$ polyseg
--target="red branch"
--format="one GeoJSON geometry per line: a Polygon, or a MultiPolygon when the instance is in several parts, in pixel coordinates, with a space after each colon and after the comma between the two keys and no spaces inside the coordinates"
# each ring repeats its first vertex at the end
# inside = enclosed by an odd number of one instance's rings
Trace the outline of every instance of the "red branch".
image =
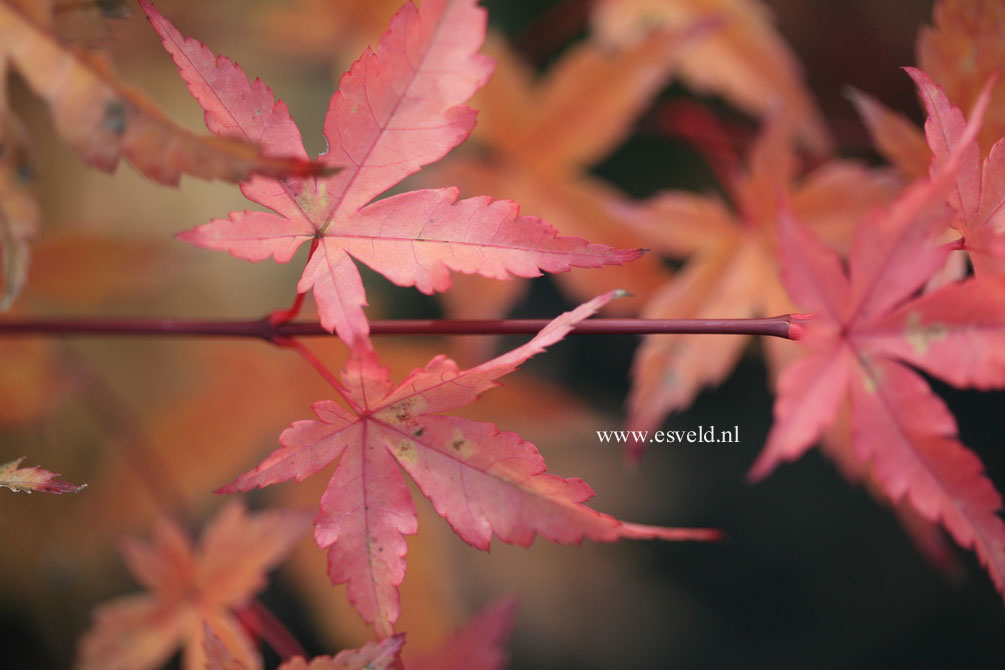
{"type": "MultiPolygon", "coordinates": [[[[267,318],[247,321],[239,320],[205,321],[165,319],[74,318],[0,319],[0,337],[20,335],[57,336],[102,335],[126,336],[133,335],[160,336],[251,337],[273,342],[282,338],[331,335],[318,323],[299,321],[276,324],[267,318]]],[[[573,333],[612,334],[731,334],[771,336],[797,340],[801,331],[790,314],[766,319],[644,319],[596,318],[583,321],[573,328],[573,333]]],[[[370,322],[371,335],[482,335],[535,334],[548,323],[548,319],[515,319],[509,320],[380,320],[370,322]]]]}

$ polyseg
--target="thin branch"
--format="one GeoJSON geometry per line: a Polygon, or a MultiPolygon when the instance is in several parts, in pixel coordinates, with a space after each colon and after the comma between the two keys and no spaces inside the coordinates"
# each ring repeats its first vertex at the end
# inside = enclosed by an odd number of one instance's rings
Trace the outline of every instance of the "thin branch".
{"type": "MultiPolygon", "coordinates": [[[[293,321],[275,325],[267,318],[256,320],[193,320],[122,318],[72,318],[0,319],[0,336],[72,336],[89,335],[134,336],[252,337],[272,342],[279,338],[318,336],[331,336],[318,322],[293,321]]],[[[654,319],[596,318],[582,321],[572,330],[575,334],[729,334],[773,336],[788,339],[798,339],[802,329],[793,320],[792,314],[762,319],[654,319]]],[[[371,335],[484,335],[535,334],[548,323],[548,319],[515,319],[511,320],[380,320],[370,322],[371,335]]]]}

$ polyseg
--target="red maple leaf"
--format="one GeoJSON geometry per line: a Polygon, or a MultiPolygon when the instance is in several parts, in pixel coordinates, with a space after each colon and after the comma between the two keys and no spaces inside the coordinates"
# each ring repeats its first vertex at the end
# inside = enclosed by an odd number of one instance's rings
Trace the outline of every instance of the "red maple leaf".
{"type": "Polygon", "coordinates": [[[347,407],[326,400],[313,405],[318,420],[296,422],[280,435],[280,447],[255,468],[218,492],[234,493],[293,479],[301,481],[337,459],[339,463],[321,500],[320,511],[315,520],[315,541],[328,552],[328,572],[334,584],[347,583],[349,599],[381,638],[391,635],[400,611],[397,587],[405,576],[406,535],[417,533],[417,514],[400,468],[405,469],[459,536],[474,547],[488,551],[493,535],[508,543],[529,546],[538,533],[555,542],[572,545],[586,538],[611,542],[619,538],[714,539],[715,531],[659,528],[622,522],[581,504],[594,493],[582,479],[566,479],[546,472],[546,466],[536,447],[513,432],[501,432],[495,425],[440,414],[474,402],[480,393],[496,386],[495,380],[515,370],[523,362],[563,338],[575,324],[596,312],[617,294],[612,291],[554,319],[531,341],[482,365],[464,371],[444,355],[435,357],[423,368],[416,369],[395,387],[372,350],[354,350],[338,390],[347,407]]]}
{"type": "Polygon", "coordinates": [[[788,366],[779,378],[774,423],[766,446],[750,473],[755,480],[766,476],[780,461],[795,459],[808,449],[835,418],[843,400],[850,395],[854,456],[870,466],[878,484],[894,502],[904,496],[925,519],[940,521],[961,546],[973,547],[1000,592],[1005,596],[1005,524],[997,514],[1002,502],[976,456],[958,441],[955,418],[912,366],[958,387],[1005,387],[1005,282],[1002,278],[974,278],[916,297],[927,280],[944,264],[950,248],[935,241],[951,215],[944,203],[968,143],[973,140],[982,112],[979,108],[957,147],[931,179],[915,181],[888,209],[866,217],[860,224],[846,270],[840,259],[790,216],[781,216],[779,240],[783,282],[796,303],[817,317],[807,322],[803,341],[809,352],[788,366]]]}
{"type": "MultiPolygon", "coordinates": [[[[369,326],[361,308],[367,303],[360,274],[351,259],[358,259],[400,286],[414,286],[424,293],[443,291],[450,287],[450,271],[476,273],[497,279],[624,263],[640,256],[642,250],[616,250],[577,238],[559,237],[555,228],[535,217],[519,216],[517,204],[480,197],[460,200],[457,188],[412,191],[373,201],[379,195],[463,142],[474,128],[476,112],[463,104],[490,76],[493,62],[477,52],[484,40],[486,15],[474,0],[426,0],[419,9],[409,2],[395,15],[375,54],[368,49],[343,77],[330,102],[323,130],[330,150],[322,160],[345,168],[333,177],[278,180],[256,177],[241,185],[243,194],[273,212],[234,212],[226,220],[215,220],[180,235],[180,239],[255,262],[272,256],[278,262],[288,262],[302,243],[312,241],[312,253],[298,286],[300,294],[312,289],[322,324],[352,346],[368,346],[369,326]]],[[[250,83],[238,66],[178,32],[147,0],[140,2],[196,99],[203,107],[208,128],[219,136],[253,138],[268,150],[306,158],[299,131],[285,107],[260,80],[250,83]]]]}

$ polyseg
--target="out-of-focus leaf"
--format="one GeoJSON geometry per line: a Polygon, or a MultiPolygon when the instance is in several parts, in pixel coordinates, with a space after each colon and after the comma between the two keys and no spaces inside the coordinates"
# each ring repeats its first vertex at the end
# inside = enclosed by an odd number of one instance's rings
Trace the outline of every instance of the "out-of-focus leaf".
{"type": "Polygon", "coordinates": [[[16,492],[40,492],[56,494],[75,493],[85,488],[87,484],[79,485],[57,480],[60,475],[36,466],[24,468],[19,468],[20,463],[25,459],[23,457],[7,463],[0,464],[0,487],[4,487],[16,492]]]}
{"type": "Polygon", "coordinates": [[[220,638],[230,653],[250,670],[261,668],[261,660],[251,639],[231,610],[243,604],[265,585],[265,572],[281,561],[308,527],[309,515],[302,512],[272,511],[248,514],[238,502],[226,505],[207,526],[197,548],[174,521],[164,519],[158,524],[153,544],[128,539],[121,548],[131,574],[149,590],[145,593],[120,597],[95,608],[93,625],[80,640],[80,670],[119,668],[145,670],[160,667],[180,645],[184,648],[184,670],[205,670],[207,661],[203,636],[207,628],[220,638]]]}
{"type": "MultiPolygon", "coordinates": [[[[784,285],[797,305],[816,314],[805,326],[805,355],[791,363],[778,378],[775,420],[766,445],[749,475],[760,480],[783,461],[794,460],[811,447],[826,427],[833,424],[843,403],[850,397],[854,456],[862,465],[868,464],[880,488],[892,502],[904,497],[923,518],[941,523],[960,545],[973,549],[999,591],[1005,598],[1005,523],[998,515],[1002,499],[983,471],[981,461],[958,440],[958,429],[954,416],[913,367],[960,387],[1005,388],[1005,279],[977,277],[915,297],[919,289],[945,264],[948,248],[935,242],[952,214],[943,203],[955,185],[962,158],[978,149],[971,145],[982,116],[979,111],[961,131],[953,150],[940,159],[931,176],[914,182],[888,209],[874,212],[861,221],[847,265],[790,215],[780,220],[779,243],[784,285]]],[[[915,74],[920,86],[931,81],[920,72],[915,74]]]]}
{"type": "Polygon", "coordinates": [[[593,26],[601,43],[622,48],[637,42],[654,30],[675,30],[702,20],[718,21],[718,29],[704,39],[693,44],[680,57],[680,77],[697,90],[721,94],[739,107],[763,118],[781,117],[783,125],[802,139],[811,148],[820,153],[828,151],[830,142],[826,127],[803,81],[797,59],[773,25],[769,10],[759,0],[599,0],[595,3],[593,26]]]}
{"type": "Polygon", "coordinates": [[[240,182],[255,174],[279,176],[314,174],[323,169],[320,165],[302,159],[263,155],[254,144],[226,138],[199,137],[171,122],[148,100],[116,79],[107,63],[93,55],[82,53],[60,42],[58,38],[7,1],[0,2],[0,58],[8,59],[36,93],[46,100],[61,134],[89,165],[107,171],[113,170],[123,156],[146,177],[168,184],[177,184],[182,173],[204,178],[240,182]]]}
{"type": "MultiPolygon", "coordinates": [[[[778,279],[775,234],[780,199],[830,242],[843,249],[848,249],[855,225],[865,212],[893,197],[896,185],[889,175],[851,161],[831,160],[799,179],[798,164],[791,137],[782,122],[770,122],[750,150],[747,170],[725,185],[733,199],[733,212],[719,198],[671,190],[640,204],[619,202],[608,203],[649,247],[670,257],[688,259],[682,270],[650,298],[641,315],[650,318],[743,318],[776,316],[793,310],[778,279]]],[[[628,424],[637,429],[656,429],[668,413],[688,406],[703,387],[720,383],[732,370],[749,338],[741,336],[646,335],[633,363],[633,384],[628,403],[628,424]]],[[[776,360],[778,344],[767,342],[769,361],[776,360]]]]}
{"type": "MultiPolygon", "coordinates": [[[[970,113],[988,79],[1000,72],[1005,59],[1005,3],[1000,0],[939,0],[933,7],[933,26],[923,26],[919,32],[917,46],[917,63],[945,92],[952,104],[970,113]]],[[[977,136],[982,156],[986,156],[994,145],[1005,133],[1005,85],[1000,80],[992,92],[984,123],[977,136]]]]}

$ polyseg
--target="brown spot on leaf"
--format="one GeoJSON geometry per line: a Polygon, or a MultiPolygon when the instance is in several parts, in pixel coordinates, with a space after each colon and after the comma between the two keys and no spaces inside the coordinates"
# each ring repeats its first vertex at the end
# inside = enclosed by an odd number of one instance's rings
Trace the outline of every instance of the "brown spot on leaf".
{"type": "Polygon", "coordinates": [[[414,463],[417,459],[417,455],[414,446],[406,440],[402,440],[394,449],[395,456],[403,463],[414,463]]]}

